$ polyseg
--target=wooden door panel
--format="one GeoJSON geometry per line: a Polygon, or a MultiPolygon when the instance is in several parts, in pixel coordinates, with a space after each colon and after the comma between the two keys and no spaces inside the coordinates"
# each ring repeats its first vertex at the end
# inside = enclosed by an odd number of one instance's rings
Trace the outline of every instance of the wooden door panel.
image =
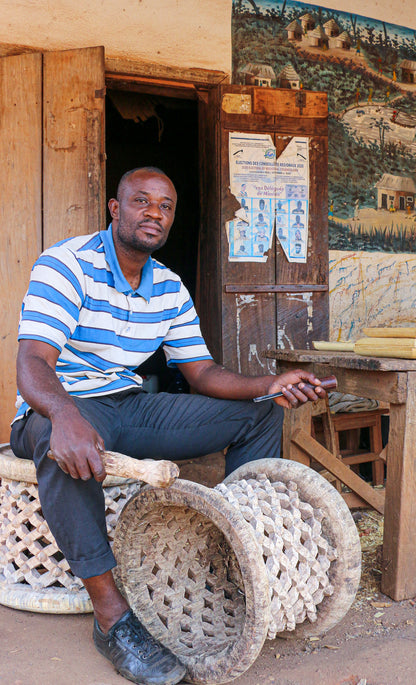
{"type": "Polygon", "coordinates": [[[267,364],[262,355],[267,346],[276,347],[276,328],[275,295],[266,293],[227,293],[224,297],[224,318],[223,325],[226,332],[223,342],[223,363],[228,368],[246,375],[259,375],[267,373],[267,364]]]}
{"type": "MultiPolygon", "coordinates": [[[[298,348],[310,347],[313,339],[327,337],[329,320],[328,287],[327,172],[327,95],[323,93],[231,85],[222,85],[214,95],[210,92],[204,100],[203,108],[210,102],[209,116],[210,128],[203,127],[203,133],[211,137],[210,157],[200,157],[206,181],[201,187],[201,207],[205,207],[201,230],[199,279],[201,284],[205,271],[211,274],[209,291],[212,308],[202,286],[199,304],[203,329],[210,340],[215,340],[216,360],[235,370],[250,374],[265,373],[261,352],[269,347],[298,348]],[[266,262],[230,262],[226,222],[232,219],[239,204],[230,191],[228,144],[229,132],[270,133],[279,156],[294,136],[306,136],[309,140],[309,175],[310,179],[308,257],[306,264],[289,263],[275,236],[266,262]],[[210,197],[219,204],[219,212],[209,211],[210,197]]],[[[207,147],[201,139],[201,150],[207,147]]]]}
{"type": "Polygon", "coordinates": [[[226,222],[232,219],[240,204],[230,192],[229,157],[229,133],[233,131],[248,132],[267,132],[262,115],[226,114],[222,119],[221,136],[221,259],[223,283],[224,289],[223,294],[222,329],[223,333],[222,362],[227,368],[249,375],[263,374],[265,362],[261,355],[268,345],[275,346],[276,340],[276,315],[274,295],[265,292],[249,293],[244,292],[248,286],[255,284],[270,285],[275,284],[275,250],[273,241],[266,262],[229,262],[229,246],[225,228],[226,222]],[[236,286],[237,292],[227,293],[231,286],[236,286]]]}
{"type": "Polygon", "coordinates": [[[328,300],[328,292],[315,292],[307,289],[297,292],[277,293],[276,299],[277,343],[277,347],[281,349],[307,349],[312,348],[312,341],[326,338],[328,334],[328,316],[327,312],[328,300]]]}
{"type": "Polygon", "coordinates": [[[45,53],[44,58],[44,151],[43,155],[44,169],[43,184],[44,206],[44,223],[43,232],[44,248],[59,240],[77,235],[94,232],[103,228],[105,219],[104,132],[104,100],[105,92],[104,47],[45,53]]]}
{"type": "Polygon", "coordinates": [[[17,347],[17,330],[22,299],[27,288],[31,267],[41,250],[41,199],[42,139],[41,135],[42,89],[42,54],[24,54],[0,58],[0,157],[2,161],[0,168],[0,183],[3,200],[0,204],[0,220],[2,228],[2,249],[0,253],[0,272],[2,278],[0,316],[1,340],[0,395],[0,442],[8,442],[10,435],[10,422],[15,414],[16,382],[15,363],[17,347]]]}

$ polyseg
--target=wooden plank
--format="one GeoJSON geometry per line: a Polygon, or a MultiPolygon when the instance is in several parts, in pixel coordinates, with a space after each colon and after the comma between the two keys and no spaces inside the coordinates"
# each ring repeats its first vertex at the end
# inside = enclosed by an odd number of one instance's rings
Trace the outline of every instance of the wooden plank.
{"type": "Polygon", "coordinates": [[[380,421],[380,415],[388,414],[388,410],[384,409],[379,409],[351,412],[343,412],[332,414],[332,420],[334,427],[337,431],[343,431],[356,428],[360,428],[374,426],[378,425],[380,421]]]}
{"type": "Polygon", "coordinates": [[[384,501],[382,496],[346,466],[315,440],[305,430],[299,429],[292,434],[291,441],[307,455],[319,463],[349,488],[367,502],[376,510],[380,513],[384,514],[384,501]]]}
{"type": "Polygon", "coordinates": [[[298,461],[310,466],[310,455],[305,454],[302,450],[292,443],[292,437],[295,432],[300,429],[310,435],[312,422],[312,403],[308,402],[296,409],[284,409],[284,419],[282,435],[282,454],[283,458],[298,461]]]}
{"type": "Polygon", "coordinates": [[[44,53],[44,152],[43,156],[44,170],[43,188],[44,204],[44,247],[48,246],[59,240],[100,230],[105,226],[104,127],[104,49],[100,47],[44,53]]]}
{"type": "Polygon", "coordinates": [[[408,373],[408,397],[406,405],[390,407],[390,425],[389,432],[385,519],[384,526],[382,591],[397,601],[414,597],[416,593],[416,499],[415,495],[416,487],[415,457],[416,429],[414,414],[416,404],[416,372],[408,373]]]}
{"type": "MultiPolygon", "coordinates": [[[[310,177],[309,200],[311,210],[309,214],[307,260],[305,264],[289,262],[278,242],[276,248],[276,280],[286,284],[327,286],[329,278],[327,224],[327,200],[326,196],[327,176],[327,136],[314,136],[309,138],[309,173],[310,177]]],[[[276,296],[276,314],[278,330],[278,340],[293,348],[312,346],[313,339],[329,337],[329,293],[326,288],[321,292],[310,289],[299,294],[284,294],[276,296]]],[[[275,137],[277,155],[281,154],[292,138],[278,133],[275,137]]]]}
{"type": "MultiPolygon", "coordinates": [[[[268,345],[276,346],[276,324],[275,295],[271,293],[234,293],[222,293],[222,363],[229,368],[248,375],[257,375],[267,373],[266,361],[261,358],[261,351],[268,345]]],[[[221,270],[224,286],[230,283],[235,285],[259,282],[265,284],[275,285],[275,253],[273,248],[269,250],[267,261],[263,263],[243,262],[230,262],[228,258],[229,254],[229,246],[225,229],[226,221],[233,218],[236,207],[241,206],[229,190],[230,183],[229,170],[229,131],[223,126],[225,117],[235,116],[240,118],[244,115],[226,115],[221,109],[221,132],[220,136],[221,164],[221,217],[220,221],[221,231],[221,270]]],[[[257,124],[255,116],[248,117],[257,132],[262,132],[262,128],[257,124]]],[[[220,89],[222,93],[227,92],[230,87],[220,89]]],[[[242,127],[237,129],[243,132],[248,129],[242,127]]],[[[218,273],[216,279],[220,278],[218,273]]]]}
{"type": "Polygon", "coordinates": [[[254,113],[300,118],[327,118],[328,114],[327,94],[323,92],[308,91],[304,90],[302,92],[304,103],[301,109],[299,103],[299,91],[289,89],[257,88],[254,91],[253,109],[254,113]]]}
{"type": "Polygon", "coordinates": [[[268,344],[276,344],[276,325],[274,315],[275,309],[274,294],[247,295],[238,293],[224,295],[223,302],[223,318],[222,322],[223,334],[223,362],[226,367],[247,375],[261,375],[269,373],[266,364],[261,355],[262,348],[268,344]]]}
{"type": "Polygon", "coordinates": [[[270,358],[288,361],[321,363],[334,365],[339,368],[355,369],[393,371],[416,371],[416,362],[412,360],[392,359],[373,357],[363,357],[351,352],[342,352],[324,351],[309,349],[268,349],[264,355],[270,358]]]}
{"type": "Polygon", "coordinates": [[[324,292],[328,290],[328,285],[304,284],[297,285],[293,284],[279,284],[261,285],[252,283],[254,284],[246,284],[242,285],[228,284],[225,287],[225,292],[270,292],[290,292],[294,293],[309,292],[309,291],[324,292]]]}
{"type": "MultiPolygon", "coordinates": [[[[302,368],[312,372],[318,377],[325,377],[332,374],[336,376],[338,384],[338,391],[355,395],[359,397],[365,397],[389,403],[401,404],[405,402],[407,397],[407,374],[403,372],[373,371],[364,372],[355,369],[341,368],[335,364],[305,363],[296,359],[292,362],[278,361],[277,365],[278,373],[298,368],[302,368]]],[[[269,354],[267,349],[262,356],[269,358],[275,358],[269,354]]]]}
{"type": "Polygon", "coordinates": [[[198,111],[199,160],[200,164],[199,183],[200,213],[200,222],[197,269],[196,304],[201,323],[201,329],[209,349],[215,360],[220,363],[222,359],[222,291],[220,201],[220,158],[218,141],[219,137],[219,92],[217,88],[206,92],[198,92],[199,100],[198,111]]]}
{"type": "MultiPolygon", "coordinates": [[[[350,492],[342,492],[340,493],[347,505],[351,509],[368,509],[368,503],[357,495],[356,493],[350,492]]],[[[385,496],[385,492],[383,490],[379,490],[380,494],[384,501],[385,496]]]]}
{"type": "Polygon", "coordinates": [[[370,327],[368,328],[363,328],[362,333],[366,336],[382,338],[386,337],[397,338],[416,338],[416,327],[370,327]]]}
{"type": "Polygon", "coordinates": [[[197,100],[197,91],[194,83],[182,83],[166,79],[148,79],[135,76],[110,74],[106,73],[105,77],[106,85],[113,90],[126,90],[130,92],[134,92],[158,95],[175,98],[197,100]]]}
{"type": "Polygon", "coordinates": [[[121,76],[130,75],[134,77],[146,78],[150,81],[154,79],[165,79],[177,82],[179,86],[181,83],[188,82],[201,87],[216,87],[221,83],[227,83],[229,80],[229,75],[223,71],[189,67],[177,67],[141,60],[132,60],[123,58],[109,57],[105,57],[105,69],[107,75],[112,81],[121,76]]]}
{"type": "Polygon", "coordinates": [[[1,293],[0,322],[1,335],[0,400],[0,442],[8,442],[10,435],[10,423],[15,413],[16,388],[15,377],[15,362],[17,347],[17,330],[22,299],[28,284],[31,267],[41,250],[41,209],[42,121],[41,117],[42,105],[42,54],[23,54],[0,59],[0,119],[1,123],[0,146],[0,175],[3,200],[0,209],[3,248],[0,252],[1,293]]]}
{"type": "Polygon", "coordinates": [[[264,133],[268,133],[273,134],[275,127],[274,117],[265,115],[260,115],[236,113],[232,113],[222,110],[221,115],[222,126],[225,131],[236,131],[264,133]]]}
{"type": "Polygon", "coordinates": [[[374,462],[374,461],[379,459],[378,453],[373,453],[368,452],[360,454],[358,453],[354,455],[348,456],[342,456],[342,462],[347,465],[358,465],[362,463],[374,462]]]}

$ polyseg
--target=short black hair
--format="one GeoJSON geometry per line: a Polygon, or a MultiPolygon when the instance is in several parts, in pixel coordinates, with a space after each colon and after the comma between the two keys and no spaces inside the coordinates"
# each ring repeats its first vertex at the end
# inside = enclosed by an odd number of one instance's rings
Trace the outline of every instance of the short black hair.
{"type": "Polygon", "coordinates": [[[161,169],[157,167],[153,166],[145,166],[143,167],[137,167],[128,171],[124,173],[119,182],[117,188],[116,197],[118,201],[120,198],[120,191],[123,186],[128,178],[136,172],[143,171],[160,175],[164,176],[170,180],[166,173],[161,169]]]}

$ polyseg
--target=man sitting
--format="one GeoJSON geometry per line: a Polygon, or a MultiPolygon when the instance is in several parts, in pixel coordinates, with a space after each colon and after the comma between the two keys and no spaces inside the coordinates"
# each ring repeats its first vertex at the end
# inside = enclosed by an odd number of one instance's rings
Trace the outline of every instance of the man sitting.
{"type": "Polygon", "coordinates": [[[174,219],[177,196],[173,184],[161,170],[149,167],[127,172],[120,181],[116,198],[109,201],[112,223],[107,230],[62,241],[44,252],[34,264],[21,315],[17,364],[18,412],[12,426],[11,446],[17,456],[35,460],[42,511],[74,574],[81,578],[91,598],[94,610],[94,640],[97,647],[128,680],[145,685],[173,685],[183,678],[186,669],[170,651],[154,640],[129,609],[127,602],[116,587],[111,570],[116,564],[107,538],[102,481],[106,478],[101,456],[103,450],[115,450],[139,459],[147,457],[180,460],[228,448],[226,459],[227,474],[248,460],[279,456],[283,409],[326,395],[322,389],[303,388],[302,380],[319,386],[319,381],[309,372],[297,371],[278,376],[246,377],[226,370],[214,362],[202,338],[193,302],[178,276],[149,256],[165,243],[174,219]],[[143,393],[142,380],[134,370],[162,345],[169,365],[180,365],[181,372],[197,394],[143,393]],[[281,391],[284,396],[274,401],[251,403],[253,397],[281,391]],[[54,460],[46,455],[51,448],[54,460]]]}

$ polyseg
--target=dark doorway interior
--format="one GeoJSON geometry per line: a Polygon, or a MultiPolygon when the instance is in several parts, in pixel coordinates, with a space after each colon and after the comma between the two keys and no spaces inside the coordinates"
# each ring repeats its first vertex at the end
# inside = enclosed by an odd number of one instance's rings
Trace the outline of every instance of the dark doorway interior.
{"type": "MultiPolygon", "coordinates": [[[[115,197],[118,180],[126,170],[141,166],[155,166],[161,168],[173,181],[179,195],[175,221],[166,245],[152,256],[180,275],[193,298],[195,298],[199,220],[198,112],[196,100],[165,97],[127,91],[108,90],[106,101],[106,178],[107,198],[115,197]]],[[[158,374],[160,390],[180,391],[184,386],[180,375],[169,371],[166,366],[163,353],[156,353],[140,372],[148,374],[158,374]]],[[[107,214],[108,224],[111,217],[107,214]]]]}

